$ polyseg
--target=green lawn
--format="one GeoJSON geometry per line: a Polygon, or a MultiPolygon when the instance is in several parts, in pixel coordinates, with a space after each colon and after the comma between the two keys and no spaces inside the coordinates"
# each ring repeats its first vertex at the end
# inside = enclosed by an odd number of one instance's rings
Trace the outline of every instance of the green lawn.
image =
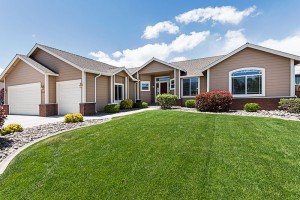
{"type": "Polygon", "coordinates": [[[107,123],[66,133],[46,140],[34,145],[19,155],[11,164],[8,169],[0,178],[0,199],[150,199],[300,199],[300,123],[275,119],[202,114],[173,111],[150,111],[115,119],[107,123]]]}

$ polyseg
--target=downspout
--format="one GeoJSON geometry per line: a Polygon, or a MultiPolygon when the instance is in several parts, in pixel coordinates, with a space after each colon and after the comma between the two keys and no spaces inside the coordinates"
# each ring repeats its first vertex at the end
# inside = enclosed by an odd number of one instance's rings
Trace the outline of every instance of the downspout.
{"type": "Polygon", "coordinates": [[[95,90],[94,94],[95,92],[94,96],[95,94],[95,101],[94,99],[95,103],[95,111],[97,114],[97,100],[96,102],[97,98],[96,99],[97,91],[97,78],[101,76],[103,74],[100,74],[96,76],[95,79],[94,84],[95,82],[95,88],[94,86],[95,90]]]}

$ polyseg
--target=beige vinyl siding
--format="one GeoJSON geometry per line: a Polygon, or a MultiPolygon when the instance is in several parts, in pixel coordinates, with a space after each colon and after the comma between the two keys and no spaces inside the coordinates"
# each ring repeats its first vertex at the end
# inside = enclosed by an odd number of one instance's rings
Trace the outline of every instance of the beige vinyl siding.
{"type": "MultiPolygon", "coordinates": [[[[151,93],[154,92],[152,85],[153,85],[153,79],[151,82],[151,75],[142,75],[141,73],[140,78],[140,80],[143,81],[150,81],[150,91],[138,91],[140,92],[140,97],[141,101],[148,102],[146,103],[151,103],[151,93]]],[[[141,82],[137,83],[140,84],[140,83],[141,82]]],[[[141,90],[141,86],[140,89],[141,90]]]]}
{"type": "MultiPolygon", "coordinates": [[[[95,102],[95,76],[97,75],[90,73],[86,73],[86,101],[89,102],[95,102]]],[[[97,82],[99,78],[98,76],[97,80],[97,82]]]]}
{"type": "Polygon", "coordinates": [[[201,76],[200,79],[200,89],[199,93],[204,92],[208,91],[207,90],[207,77],[203,76],[201,76]]]}
{"type": "Polygon", "coordinates": [[[168,71],[172,70],[173,72],[173,68],[170,67],[155,61],[152,62],[138,72],[139,74],[156,73],[168,71]]]}
{"type": "Polygon", "coordinates": [[[101,76],[97,78],[97,82],[96,83],[97,85],[96,90],[97,88],[96,99],[96,105],[97,111],[103,111],[104,107],[108,104],[110,103],[110,77],[106,76],[101,76]]]}
{"type": "Polygon", "coordinates": [[[127,76],[129,75],[124,71],[122,71],[116,74],[116,76],[128,77],[127,76]]]}
{"type": "Polygon", "coordinates": [[[133,100],[134,102],[135,100],[135,82],[130,80],[129,83],[129,98],[133,100]]]}
{"type": "MultiPolygon", "coordinates": [[[[40,82],[42,86],[46,85],[44,84],[45,76],[27,64],[21,60],[19,60],[13,67],[9,72],[9,73],[5,78],[5,90],[7,91],[8,86],[13,86],[18,85],[35,83],[40,82]]],[[[45,92],[41,90],[42,94],[42,98],[41,100],[42,104],[44,104],[45,94],[45,92]]],[[[5,99],[5,103],[7,103],[8,92],[7,94],[6,92],[5,99]]]]}
{"type": "Polygon", "coordinates": [[[210,90],[229,90],[229,72],[236,69],[250,67],[256,67],[265,68],[265,74],[266,80],[265,79],[266,86],[265,84],[266,97],[279,96],[290,96],[290,59],[286,58],[250,48],[247,48],[218,64],[210,69],[210,90]]]}
{"type": "MultiPolygon", "coordinates": [[[[115,83],[118,83],[125,84],[125,77],[116,75],[115,78],[115,83]]],[[[124,85],[124,87],[125,87],[125,86],[124,85]]]]}
{"type": "Polygon", "coordinates": [[[49,103],[56,103],[56,77],[54,76],[49,76],[49,103]]]}
{"type": "Polygon", "coordinates": [[[37,49],[31,56],[31,58],[35,60],[45,66],[60,75],[56,78],[56,81],[64,81],[80,79],[82,78],[82,72],[76,68],[70,65],[51,55],[46,52],[39,49],[37,49]]]}

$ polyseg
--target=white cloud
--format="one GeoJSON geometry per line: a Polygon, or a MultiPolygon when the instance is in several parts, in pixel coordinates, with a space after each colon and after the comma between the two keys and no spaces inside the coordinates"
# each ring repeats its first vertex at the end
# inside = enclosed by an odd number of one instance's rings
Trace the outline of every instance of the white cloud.
{"type": "Polygon", "coordinates": [[[179,32],[179,27],[177,26],[173,23],[169,21],[163,21],[165,22],[160,22],[156,24],[153,26],[147,26],[145,30],[144,31],[144,35],[143,33],[142,38],[149,39],[158,38],[159,34],[162,32],[168,32],[170,34],[175,34],[179,32]]]}
{"type": "Polygon", "coordinates": [[[119,51],[117,51],[112,54],[112,55],[114,58],[118,58],[122,56],[122,53],[119,51]]]}
{"type": "Polygon", "coordinates": [[[293,54],[300,55],[300,47],[299,49],[300,41],[300,34],[295,34],[297,35],[287,37],[280,40],[270,39],[264,41],[260,43],[259,44],[259,45],[277,50],[287,52],[293,54]]]}
{"type": "Polygon", "coordinates": [[[184,34],[180,35],[173,41],[169,44],[163,43],[148,44],[144,46],[134,49],[127,49],[122,51],[122,55],[117,59],[113,59],[107,54],[101,51],[96,52],[92,52],[89,54],[97,58],[96,60],[117,66],[136,67],[140,66],[153,57],[160,59],[165,60],[170,56],[170,54],[175,52],[178,53],[190,50],[194,48],[205,40],[209,35],[209,31],[205,31],[201,32],[193,32],[188,35],[184,34]]]}
{"type": "Polygon", "coordinates": [[[214,22],[219,22],[223,24],[229,23],[230,24],[239,24],[243,19],[243,18],[248,16],[256,10],[256,6],[253,6],[241,11],[238,11],[237,8],[230,6],[224,6],[220,7],[211,7],[194,9],[179,15],[175,17],[176,21],[182,23],[188,24],[192,22],[198,22],[202,23],[211,20],[214,22]]]}
{"type": "Polygon", "coordinates": [[[179,56],[181,57],[174,57],[174,58],[169,61],[171,62],[177,62],[187,60],[187,58],[185,57],[179,56]]]}
{"type": "Polygon", "coordinates": [[[228,53],[243,45],[247,42],[247,39],[243,33],[244,31],[244,29],[241,29],[237,30],[229,30],[225,35],[225,43],[222,49],[222,50],[224,53],[228,53]]]}
{"type": "Polygon", "coordinates": [[[36,34],[32,34],[31,36],[32,38],[36,38],[36,34]]]}

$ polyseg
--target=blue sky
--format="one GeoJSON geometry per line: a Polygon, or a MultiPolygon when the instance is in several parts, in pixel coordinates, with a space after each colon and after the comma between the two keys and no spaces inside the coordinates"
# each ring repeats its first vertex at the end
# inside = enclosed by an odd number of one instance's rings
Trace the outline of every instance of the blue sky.
{"type": "Polygon", "coordinates": [[[138,66],[154,56],[167,61],[189,59],[224,54],[243,44],[247,41],[265,46],[300,55],[300,34],[299,11],[300,1],[296,0],[284,1],[262,1],[248,0],[238,1],[160,0],[145,1],[135,0],[80,1],[62,0],[41,1],[35,0],[0,0],[0,68],[5,68],[16,53],[27,54],[36,42],[54,47],[119,66],[125,66],[129,67],[138,66]]]}

